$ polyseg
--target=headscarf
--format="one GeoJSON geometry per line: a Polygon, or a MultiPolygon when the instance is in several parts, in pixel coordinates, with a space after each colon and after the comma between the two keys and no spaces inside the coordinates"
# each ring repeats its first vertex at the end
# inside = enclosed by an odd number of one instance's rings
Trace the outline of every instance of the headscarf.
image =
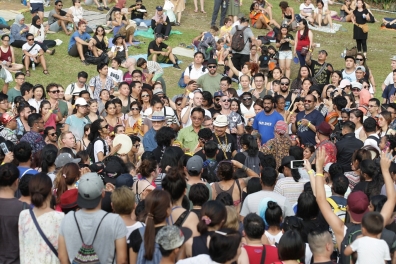
{"type": "Polygon", "coordinates": [[[359,109],[363,112],[364,116],[367,112],[368,103],[371,98],[371,96],[370,92],[366,89],[362,89],[360,92],[359,97],[359,109]]]}
{"type": "MultiPolygon", "coordinates": [[[[156,10],[155,16],[154,16],[151,18],[157,22],[159,22],[159,21],[161,17],[158,13],[158,10],[156,10]]],[[[162,17],[164,22],[165,22],[167,17],[165,13],[166,12],[163,12],[162,17]]]]}
{"type": "Polygon", "coordinates": [[[24,20],[24,15],[22,14],[18,14],[15,18],[15,20],[13,24],[18,24],[16,25],[20,26],[20,22],[23,18],[24,20]]]}
{"type": "Polygon", "coordinates": [[[41,18],[37,15],[33,17],[32,20],[32,25],[39,29],[41,28],[41,24],[39,25],[37,25],[37,20],[38,20],[41,18]]]}

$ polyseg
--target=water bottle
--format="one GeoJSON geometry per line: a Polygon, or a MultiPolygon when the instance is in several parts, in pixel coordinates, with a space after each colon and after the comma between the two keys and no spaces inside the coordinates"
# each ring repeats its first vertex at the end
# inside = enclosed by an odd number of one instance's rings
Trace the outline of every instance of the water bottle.
{"type": "Polygon", "coordinates": [[[347,56],[346,55],[347,49],[345,48],[343,53],[343,57],[347,56]]]}
{"type": "Polygon", "coordinates": [[[32,62],[32,70],[35,71],[35,64],[36,63],[32,62]]]}
{"type": "Polygon", "coordinates": [[[226,7],[226,1],[223,1],[223,9],[227,8],[226,7]]]}

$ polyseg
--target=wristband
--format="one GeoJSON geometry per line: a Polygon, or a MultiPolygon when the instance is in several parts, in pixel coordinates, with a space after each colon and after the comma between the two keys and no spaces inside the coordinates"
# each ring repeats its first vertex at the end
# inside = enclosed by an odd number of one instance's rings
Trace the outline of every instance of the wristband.
{"type": "Polygon", "coordinates": [[[312,169],[308,171],[308,174],[314,174],[316,172],[312,169]]]}
{"type": "Polygon", "coordinates": [[[6,164],[5,163],[4,160],[1,164],[2,165],[6,164]]]}
{"type": "Polygon", "coordinates": [[[248,168],[244,165],[243,164],[242,169],[245,171],[247,171],[248,168]]]}
{"type": "Polygon", "coordinates": [[[316,173],[316,176],[324,177],[324,175],[320,173],[316,173]]]}
{"type": "Polygon", "coordinates": [[[49,110],[50,113],[53,113],[53,110],[49,110]]]}
{"type": "Polygon", "coordinates": [[[308,128],[311,124],[311,123],[310,121],[307,126],[308,128]]]}

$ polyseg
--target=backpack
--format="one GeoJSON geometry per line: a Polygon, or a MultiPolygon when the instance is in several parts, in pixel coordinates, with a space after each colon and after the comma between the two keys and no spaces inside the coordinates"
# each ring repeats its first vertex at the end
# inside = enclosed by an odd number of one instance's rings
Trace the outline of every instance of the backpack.
{"type": "MultiPolygon", "coordinates": [[[[178,82],[178,86],[181,88],[184,88],[188,85],[184,83],[184,71],[183,71],[180,78],[178,82]]],[[[188,66],[189,72],[189,77],[192,69],[192,65],[190,65],[188,66]]],[[[207,68],[204,65],[202,68],[202,72],[204,73],[205,72],[207,68]]]]}
{"type": "Polygon", "coordinates": [[[347,229],[344,238],[341,243],[341,249],[338,249],[340,254],[339,257],[339,263],[342,264],[350,264],[350,262],[352,255],[350,256],[345,256],[344,253],[345,248],[353,242],[357,237],[358,236],[362,234],[361,231],[361,225],[359,224],[351,224],[346,226],[348,227],[347,229]]]}
{"type": "Polygon", "coordinates": [[[257,153],[254,157],[249,156],[246,151],[242,152],[246,157],[245,160],[244,165],[254,171],[255,173],[260,174],[260,160],[257,153]]]}
{"type": "Polygon", "coordinates": [[[106,52],[103,52],[99,57],[95,57],[91,51],[89,51],[85,53],[85,59],[89,64],[98,65],[102,63],[108,64],[109,62],[109,58],[106,52]]]}
{"type": "Polygon", "coordinates": [[[95,163],[94,146],[94,145],[97,140],[101,140],[103,144],[104,148],[104,156],[106,156],[109,151],[106,146],[105,142],[102,138],[98,137],[97,138],[93,140],[93,141],[89,143],[86,149],[87,152],[92,163],[95,163]]]}
{"type": "MultiPolygon", "coordinates": [[[[73,92],[75,88],[75,83],[71,83],[71,88],[70,95],[72,95],[71,104],[74,105],[75,101],[74,94],[73,96],[73,92]]],[[[88,91],[88,85],[86,84],[84,84],[84,89],[88,91]]]]}
{"type": "MultiPolygon", "coordinates": [[[[74,216],[77,227],[82,241],[82,245],[79,250],[75,258],[73,259],[72,264],[100,264],[100,261],[98,256],[93,247],[93,244],[101,224],[103,220],[109,213],[106,213],[102,218],[95,232],[94,238],[93,239],[91,245],[87,245],[84,241],[77,221],[75,212],[74,211],[74,216]]],[[[115,256],[114,254],[113,263],[114,261],[115,256]]]]}
{"type": "Polygon", "coordinates": [[[334,213],[344,222],[345,222],[346,210],[346,208],[343,208],[336,203],[332,198],[329,197],[326,199],[331,206],[333,210],[334,213]]]}
{"type": "Polygon", "coordinates": [[[241,52],[244,48],[248,40],[245,43],[244,38],[244,33],[243,35],[244,30],[248,27],[244,27],[241,29],[239,29],[237,25],[236,27],[236,32],[233,34],[231,42],[231,47],[233,51],[237,52],[241,52]]]}
{"type": "Polygon", "coordinates": [[[161,252],[160,251],[159,244],[155,243],[155,247],[153,256],[152,260],[148,260],[144,257],[145,253],[144,242],[144,238],[145,226],[142,227],[138,229],[140,234],[142,238],[142,242],[138,253],[137,260],[136,264],[158,264],[161,262],[162,256],[161,252]]]}

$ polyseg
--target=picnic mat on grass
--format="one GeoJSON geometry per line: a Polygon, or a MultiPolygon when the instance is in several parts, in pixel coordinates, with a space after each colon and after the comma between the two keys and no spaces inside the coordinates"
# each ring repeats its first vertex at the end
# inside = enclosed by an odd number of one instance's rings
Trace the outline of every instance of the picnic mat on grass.
{"type": "Polygon", "coordinates": [[[309,25],[309,29],[322,32],[329,33],[335,33],[340,30],[340,29],[342,26],[341,24],[333,23],[333,29],[330,28],[328,24],[328,26],[323,26],[319,28],[320,27],[315,27],[309,24],[307,25],[309,25]]]}
{"type": "MultiPolygon", "coordinates": [[[[134,32],[134,36],[140,36],[151,39],[154,39],[154,32],[152,28],[151,27],[146,31],[140,31],[138,30],[134,32]]],[[[177,31],[171,30],[171,31],[170,35],[177,34],[177,35],[181,35],[183,33],[179,31],[177,31]]]]}
{"type": "MultiPolygon", "coordinates": [[[[139,54],[137,55],[132,55],[128,56],[131,58],[135,58],[137,60],[140,58],[145,58],[143,59],[147,60],[147,54],[139,54]]],[[[173,64],[170,64],[160,63],[160,66],[163,68],[173,67],[173,64]]],[[[178,63],[180,64],[183,62],[180,60],[178,60],[178,63]]]]}
{"type": "MultiPolygon", "coordinates": [[[[84,10],[83,16],[86,21],[88,22],[88,26],[92,29],[95,30],[98,25],[102,25],[106,24],[106,13],[100,13],[100,12],[84,10]]],[[[48,18],[50,10],[46,12],[44,12],[44,17],[48,18]]],[[[64,8],[66,9],[61,9],[66,12],[68,11],[68,8],[64,8]]]]}
{"type": "Polygon", "coordinates": [[[194,53],[196,52],[192,49],[189,49],[181,47],[176,47],[172,49],[173,54],[186,57],[190,58],[194,58],[194,53]]]}
{"type": "Polygon", "coordinates": [[[17,14],[21,14],[21,12],[13,10],[0,10],[0,17],[1,17],[6,21],[14,20],[17,14]]]}

